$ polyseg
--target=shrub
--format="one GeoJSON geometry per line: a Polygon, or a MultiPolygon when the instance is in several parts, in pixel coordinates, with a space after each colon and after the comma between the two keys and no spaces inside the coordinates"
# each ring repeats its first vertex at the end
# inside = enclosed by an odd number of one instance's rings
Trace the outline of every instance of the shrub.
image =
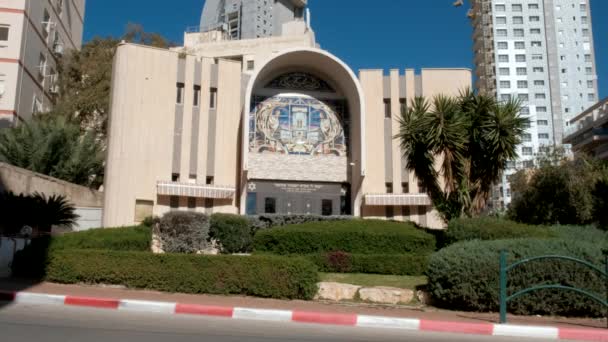
{"type": "Polygon", "coordinates": [[[219,243],[221,252],[224,253],[244,253],[251,252],[253,245],[253,236],[250,228],[250,224],[247,218],[239,215],[223,214],[212,214],[210,221],[210,230],[209,234],[211,239],[215,239],[219,243]]]}
{"type": "MultiPolygon", "coordinates": [[[[499,255],[501,250],[508,250],[510,263],[523,258],[546,255],[565,255],[589,261],[603,268],[603,260],[601,247],[595,244],[573,240],[569,241],[558,239],[515,239],[517,240],[473,241],[457,243],[441,250],[431,256],[427,273],[429,280],[429,291],[439,306],[448,307],[453,310],[482,311],[497,311],[499,307],[499,255]]],[[[597,273],[583,266],[570,261],[560,260],[539,260],[517,267],[509,272],[508,293],[513,294],[520,290],[537,285],[550,284],[559,284],[587,289],[603,296],[605,289],[605,280],[597,273]]],[[[572,292],[560,290],[540,290],[515,299],[509,303],[509,309],[512,313],[525,315],[600,316],[604,314],[604,308],[591,300],[572,292]]]]}
{"type": "MultiPolygon", "coordinates": [[[[305,259],[270,256],[255,256],[251,257],[233,256],[211,256],[172,254],[157,255],[145,252],[127,252],[88,250],[58,250],[50,254],[42,266],[44,279],[53,282],[70,284],[77,283],[123,285],[128,287],[182,293],[235,294],[272,298],[291,299],[312,299],[317,290],[318,275],[316,267],[305,259]]],[[[19,253],[17,259],[27,258],[27,253],[19,253]]],[[[26,267],[25,259],[17,264],[26,267]]]]}
{"type": "Polygon", "coordinates": [[[534,226],[496,218],[488,217],[481,217],[477,218],[461,218],[450,221],[447,231],[445,231],[443,241],[441,241],[441,246],[449,245],[460,241],[477,240],[493,240],[523,238],[548,238],[557,236],[546,227],[540,226],[534,226]]]}
{"type": "Polygon", "coordinates": [[[267,214],[263,215],[247,216],[250,223],[251,229],[253,233],[257,232],[259,230],[290,225],[300,224],[312,222],[339,221],[346,221],[355,219],[351,216],[331,216],[309,215],[305,215],[293,214],[289,215],[277,214],[267,214]]]}
{"type": "Polygon", "coordinates": [[[155,225],[160,223],[160,218],[156,216],[149,216],[145,218],[144,219],[141,223],[144,226],[148,227],[152,227],[155,225]]]}
{"type": "Polygon", "coordinates": [[[162,243],[163,250],[168,253],[196,253],[205,249],[208,245],[209,230],[210,226],[209,217],[201,213],[189,212],[181,212],[178,211],[165,214],[160,220],[159,229],[159,237],[162,243]]]}
{"type": "Polygon", "coordinates": [[[342,273],[356,273],[418,276],[423,275],[427,267],[428,261],[428,256],[424,255],[404,254],[394,254],[390,255],[374,254],[351,254],[343,252],[331,252],[329,253],[309,255],[307,258],[316,264],[321,272],[342,273]]]}
{"type": "Polygon", "coordinates": [[[338,251],[359,254],[392,254],[413,253],[428,254],[435,250],[435,240],[433,236],[416,228],[411,224],[385,221],[365,220],[352,220],[350,221],[320,222],[313,222],[297,225],[293,225],[258,232],[254,239],[254,251],[283,255],[296,254],[302,255],[338,251]]]}

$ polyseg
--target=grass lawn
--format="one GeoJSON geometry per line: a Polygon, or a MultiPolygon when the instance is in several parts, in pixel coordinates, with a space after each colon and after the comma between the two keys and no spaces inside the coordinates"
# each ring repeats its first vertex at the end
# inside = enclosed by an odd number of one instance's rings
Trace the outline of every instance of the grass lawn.
{"type": "Polygon", "coordinates": [[[335,282],[363,286],[383,286],[410,289],[414,289],[418,286],[427,284],[427,278],[424,276],[405,276],[383,275],[370,274],[340,273],[320,273],[321,281],[326,282],[335,282]]]}

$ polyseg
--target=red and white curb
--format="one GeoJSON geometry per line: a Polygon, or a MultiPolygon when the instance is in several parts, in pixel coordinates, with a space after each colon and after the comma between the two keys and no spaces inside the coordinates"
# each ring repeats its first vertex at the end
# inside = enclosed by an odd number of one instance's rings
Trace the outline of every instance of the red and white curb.
{"type": "Polygon", "coordinates": [[[427,320],[346,314],[320,313],[299,311],[256,309],[248,308],[212,306],[135,300],[125,300],[56,295],[22,292],[0,292],[0,301],[5,301],[21,304],[42,304],[76,306],[139,312],[212,316],[244,320],[254,320],[284,322],[291,322],[375,328],[397,329],[418,331],[456,333],[510,337],[553,339],[588,341],[608,341],[608,330],[596,329],[580,329],[491,324],[479,323],[448,322],[427,320]]]}

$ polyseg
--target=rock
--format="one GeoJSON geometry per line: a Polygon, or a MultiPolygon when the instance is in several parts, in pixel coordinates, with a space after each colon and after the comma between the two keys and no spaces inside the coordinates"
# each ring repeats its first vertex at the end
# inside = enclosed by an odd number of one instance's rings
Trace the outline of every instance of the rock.
{"type": "Polygon", "coordinates": [[[336,301],[347,300],[354,300],[357,293],[357,291],[362,287],[353,285],[329,282],[322,282],[318,284],[319,289],[315,299],[336,301]]]}
{"type": "Polygon", "coordinates": [[[374,287],[372,288],[363,288],[359,290],[359,295],[361,300],[374,303],[391,304],[395,304],[402,303],[407,304],[411,302],[414,297],[414,293],[412,290],[388,287],[374,287]]]}

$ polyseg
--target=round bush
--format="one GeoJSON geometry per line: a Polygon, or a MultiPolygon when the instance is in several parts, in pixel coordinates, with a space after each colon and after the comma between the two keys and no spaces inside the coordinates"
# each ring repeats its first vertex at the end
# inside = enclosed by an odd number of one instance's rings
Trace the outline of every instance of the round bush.
{"type": "Polygon", "coordinates": [[[253,237],[250,226],[249,220],[245,217],[237,215],[227,214],[212,214],[210,222],[210,238],[215,240],[219,243],[221,252],[225,254],[238,253],[246,253],[251,252],[253,245],[253,237]]]}
{"type": "Polygon", "coordinates": [[[177,211],[165,214],[160,220],[159,229],[159,236],[162,243],[163,250],[168,253],[186,253],[195,254],[207,248],[209,244],[208,242],[210,225],[209,217],[201,213],[189,212],[181,212],[177,211]]]}
{"type": "MultiPolygon", "coordinates": [[[[499,257],[501,249],[508,251],[509,264],[524,258],[547,255],[561,255],[573,257],[588,261],[603,269],[603,257],[601,247],[592,243],[554,239],[516,239],[512,240],[478,241],[480,240],[457,243],[441,250],[431,256],[427,272],[429,280],[429,290],[438,305],[454,310],[477,311],[497,311],[499,307],[499,257]]],[[[522,265],[510,271],[508,275],[508,294],[511,295],[521,290],[538,285],[550,285],[557,284],[586,289],[603,297],[605,289],[605,280],[597,272],[571,261],[559,260],[539,260],[522,265]]],[[[529,315],[593,316],[598,317],[604,315],[604,308],[590,299],[570,291],[556,290],[540,290],[523,296],[509,302],[509,311],[516,314],[529,315]]]]}

